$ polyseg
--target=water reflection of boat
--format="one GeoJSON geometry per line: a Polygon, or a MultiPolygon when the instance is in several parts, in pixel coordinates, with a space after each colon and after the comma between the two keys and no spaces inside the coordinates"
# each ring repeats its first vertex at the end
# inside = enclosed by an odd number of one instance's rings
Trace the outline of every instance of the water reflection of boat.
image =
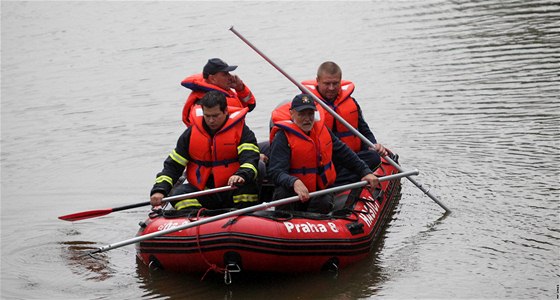
{"type": "Polygon", "coordinates": [[[200,274],[167,272],[159,270],[150,270],[141,260],[137,259],[136,274],[140,288],[144,290],[143,297],[154,299],[164,298],[175,299],[261,299],[269,298],[282,299],[286,291],[290,291],[290,297],[296,299],[350,299],[367,298],[377,294],[379,286],[383,284],[387,277],[380,268],[380,261],[376,259],[377,253],[383,246],[383,236],[375,244],[372,254],[362,262],[348,266],[343,274],[334,277],[332,273],[300,273],[244,272],[241,277],[236,275],[231,285],[222,285],[223,274],[209,273],[203,282],[200,274]]]}
{"type": "MultiPolygon", "coordinates": [[[[372,250],[374,243],[390,217],[394,207],[400,198],[400,179],[381,182],[381,188],[376,190],[373,194],[365,189],[350,190],[337,194],[335,210],[327,215],[311,213],[278,211],[259,211],[217,221],[146,240],[137,244],[137,256],[144,263],[152,268],[181,272],[203,273],[211,269],[226,273],[245,271],[250,272],[317,272],[323,270],[337,270],[364,259],[372,250]]],[[[190,212],[164,210],[152,214],[140,225],[139,236],[163,230],[223,213],[225,210],[207,210],[190,212]]],[[[376,171],[376,177],[399,173],[395,167],[384,161],[376,171]]]]}

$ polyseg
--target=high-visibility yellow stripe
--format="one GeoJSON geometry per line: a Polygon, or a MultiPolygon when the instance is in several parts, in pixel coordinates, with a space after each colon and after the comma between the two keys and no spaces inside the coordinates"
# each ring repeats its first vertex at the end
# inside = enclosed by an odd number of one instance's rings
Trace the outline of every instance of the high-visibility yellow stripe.
{"type": "Polygon", "coordinates": [[[171,177],[165,175],[161,175],[156,178],[156,183],[167,182],[172,186],[173,186],[173,182],[171,177]]]}
{"type": "Polygon", "coordinates": [[[174,150],[170,153],[169,157],[170,157],[176,162],[183,166],[187,166],[186,165],[188,161],[188,160],[180,155],[174,150]]]}
{"type": "Polygon", "coordinates": [[[175,209],[178,210],[179,210],[190,207],[202,207],[202,206],[198,201],[197,199],[186,199],[181,201],[180,201],[174,205],[175,209]]]}
{"type": "Polygon", "coordinates": [[[238,152],[239,155],[242,151],[247,151],[245,150],[252,151],[256,151],[254,152],[260,153],[258,146],[251,143],[242,143],[244,144],[240,144],[237,148],[238,152]]]}
{"type": "Polygon", "coordinates": [[[248,168],[254,171],[254,178],[256,178],[258,174],[258,173],[257,169],[251,164],[249,163],[245,163],[241,165],[240,164],[240,168],[248,168]]]}
{"type": "Polygon", "coordinates": [[[233,196],[233,202],[236,204],[244,202],[257,202],[258,200],[258,195],[256,194],[241,194],[233,196]]]}

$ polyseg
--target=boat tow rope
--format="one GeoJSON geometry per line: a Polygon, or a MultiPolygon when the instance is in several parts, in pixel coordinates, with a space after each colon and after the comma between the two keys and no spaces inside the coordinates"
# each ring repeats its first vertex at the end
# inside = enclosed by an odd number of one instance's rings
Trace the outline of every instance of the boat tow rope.
{"type": "MultiPolygon", "coordinates": [[[[210,262],[204,254],[200,243],[200,227],[202,226],[197,226],[196,233],[196,237],[197,247],[199,252],[201,256],[204,261],[209,267],[203,275],[199,281],[203,281],[208,273],[211,271],[224,274],[224,281],[227,285],[231,284],[232,281],[230,271],[226,268],[219,267],[219,266],[215,264],[210,262]]],[[[201,215],[204,210],[206,210],[205,208],[201,208],[200,210],[199,208],[196,218],[197,220],[200,219],[201,215]]]]}

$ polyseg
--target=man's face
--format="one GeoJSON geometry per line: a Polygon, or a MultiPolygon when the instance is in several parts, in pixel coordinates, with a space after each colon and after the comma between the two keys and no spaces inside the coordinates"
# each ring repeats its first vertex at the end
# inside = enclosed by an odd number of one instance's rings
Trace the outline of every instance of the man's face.
{"type": "Polygon", "coordinates": [[[317,77],[318,89],[319,93],[328,101],[333,101],[337,98],[340,87],[341,79],[341,74],[330,74],[323,72],[317,77]]]}
{"type": "Polygon", "coordinates": [[[234,83],[233,76],[228,72],[218,72],[218,73],[211,75],[208,76],[208,82],[217,86],[225,90],[228,90],[233,87],[234,83]]]}
{"type": "Polygon", "coordinates": [[[313,126],[315,119],[315,110],[311,109],[305,109],[301,111],[297,111],[292,109],[291,111],[290,109],[292,119],[295,124],[306,133],[310,132],[313,126]]]}
{"type": "Polygon", "coordinates": [[[212,131],[214,131],[218,129],[225,123],[227,115],[227,113],[221,111],[219,105],[215,105],[217,106],[211,107],[202,106],[203,112],[203,117],[206,124],[212,131]]]}

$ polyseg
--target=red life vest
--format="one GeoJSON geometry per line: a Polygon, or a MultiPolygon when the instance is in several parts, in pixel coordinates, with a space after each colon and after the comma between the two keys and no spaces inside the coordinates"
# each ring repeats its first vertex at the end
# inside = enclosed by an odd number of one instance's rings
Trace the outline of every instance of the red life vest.
{"type": "Polygon", "coordinates": [[[226,96],[227,105],[231,107],[236,107],[243,108],[254,103],[254,99],[250,99],[246,102],[242,101],[238,96],[237,92],[233,89],[225,90],[215,85],[206,82],[203,77],[202,72],[185,78],[181,83],[181,85],[192,90],[187,99],[184,106],[182,116],[183,122],[188,126],[192,126],[192,120],[189,119],[191,114],[191,109],[196,102],[204,96],[208,92],[213,90],[221,92],[226,96]]]}
{"type": "Polygon", "coordinates": [[[228,107],[229,116],[222,128],[211,137],[203,126],[203,121],[202,107],[196,104],[191,111],[190,119],[193,121],[189,143],[189,155],[191,159],[187,163],[187,181],[201,190],[205,188],[210,175],[213,174],[215,186],[218,187],[227,185],[228,180],[238,169],[240,165],[238,159],[238,146],[240,142],[244,125],[244,118],[248,111],[248,108],[241,109],[228,107]]]}
{"type": "MultiPolygon", "coordinates": [[[[317,80],[305,80],[307,81],[300,82],[311,91],[316,96],[329,106],[354,128],[358,127],[359,112],[358,107],[351,97],[351,96],[356,86],[350,81],[344,80],[341,81],[340,89],[336,100],[332,103],[323,99],[317,88],[317,80]]],[[[345,126],[339,122],[336,122],[335,118],[329,113],[325,112],[325,124],[337,137],[351,148],[355,152],[361,151],[362,141],[345,126]],[[335,123],[337,128],[333,128],[335,123]]]]}
{"type": "Polygon", "coordinates": [[[291,150],[291,154],[289,174],[298,178],[303,182],[310,192],[327,188],[333,184],[336,178],[336,172],[332,160],[332,150],[333,146],[331,137],[329,132],[321,120],[315,122],[309,136],[302,131],[298,126],[291,121],[279,121],[273,128],[274,134],[279,130],[284,130],[291,150]]]}

